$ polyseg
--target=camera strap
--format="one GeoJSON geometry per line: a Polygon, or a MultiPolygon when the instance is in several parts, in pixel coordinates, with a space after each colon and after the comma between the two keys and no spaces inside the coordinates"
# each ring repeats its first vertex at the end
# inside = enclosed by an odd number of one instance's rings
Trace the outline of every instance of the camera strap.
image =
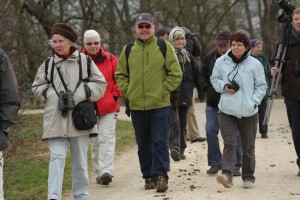
{"type": "Polygon", "coordinates": [[[62,76],[60,69],[60,67],[57,67],[57,70],[63,85],[65,89],[66,92],[68,89],[66,84],[62,76]]]}
{"type": "Polygon", "coordinates": [[[238,64],[236,64],[233,70],[228,74],[227,78],[230,83],[232,83],[232,82],[238,73],[238,64]],[[232,72],[234,72],[236,70],[237,68],[237,70],[231,81],[230,80],[229,78],[232,72]]]}

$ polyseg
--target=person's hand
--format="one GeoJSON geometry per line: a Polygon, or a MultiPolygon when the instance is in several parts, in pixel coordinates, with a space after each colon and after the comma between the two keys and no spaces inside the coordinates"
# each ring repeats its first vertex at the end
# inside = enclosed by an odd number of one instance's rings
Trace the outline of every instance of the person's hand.
{"type": "Polygon", "coordinates": [[[234,89],[230,89],[226,86],[228,85],[225,85],[225,91],[230,94],[234,94],[236,91],[234,89]]]}
{"type": "Polygon", "coordinates": [[[129,118],[130,116],[130,111],[129,102],[127,98],[125,101],[126,110],[125,108],[125,113],[129,118]]]}
{"type": "Polygon", "coordinates": [[[177,90],[173,91],[172,91],[170,95],[170,101],[172,106],[176,106],[178,104],[179,96],[179,91],[175,91],[177,90]]]}
{"type": "Polygon", "coordinates": [[[274,76],[278,73],[279,69],[276,67],[272,67],[270,70],[271,75],[274,76]]]}

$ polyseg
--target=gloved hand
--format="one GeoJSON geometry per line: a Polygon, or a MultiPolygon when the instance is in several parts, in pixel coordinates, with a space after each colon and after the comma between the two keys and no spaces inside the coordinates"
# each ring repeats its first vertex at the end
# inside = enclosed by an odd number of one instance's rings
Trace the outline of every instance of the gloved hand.
{"type": "Polygon", "coordinates": [[[170,95],[170,101],[172,106],[177,106],[179,98],[179,91],[175,91],[177,90],[173,91],[172,91],[170,95]]]}
{"type": "Polygon", "coordinates": [[[89,87],[87,87],[89,86],[85,84],[84,86],[84,90],[86,95],[86,99],[88,99],[91,95],[91,91],[89,87]]]}
{"type": "Polygon", "coordinates": [[[198,97],[201,103],[202,102],[205,100],[206,96],[204,91],[200,91],[200,93],[198,90],[198,97]]]}
{"type": "Polygon", "coordinates": [[[130,116],[130,111],[129,102],[127,98],[125,101],[126,110],[125,108],[125,113],[129,118],[130,116]]]}
{"type": "Polygon", "coordinates": [[[42,92],[42,96],[46,99],[47,99],[46,94],[47,96],[47,92],[49,88],[48,86],[47,88],[45,88],[42,92]]]}

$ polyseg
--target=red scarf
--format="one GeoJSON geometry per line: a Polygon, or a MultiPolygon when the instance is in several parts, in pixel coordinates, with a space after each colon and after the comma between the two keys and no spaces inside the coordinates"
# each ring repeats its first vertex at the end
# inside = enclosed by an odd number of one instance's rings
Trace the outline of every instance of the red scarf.
{"type": "Polygon", "coordinates": [[[76,47],[72,46],[70,47],[70,51],[68,55],[64,55],[58,54],[56,51],[55,53],[57,56],[65,60],[77,50],[78,50],[76,47]]]}
{"type": "Polygon", "coordinates": [[[94,62],[96,62],[97,61],[99,56],[101,52],[101,49],[99,49],[98,53],[96,55],[92,55],[89,53],[88,52],[85,48],[83,51],[83,53],[91,57],[94,62]]]}

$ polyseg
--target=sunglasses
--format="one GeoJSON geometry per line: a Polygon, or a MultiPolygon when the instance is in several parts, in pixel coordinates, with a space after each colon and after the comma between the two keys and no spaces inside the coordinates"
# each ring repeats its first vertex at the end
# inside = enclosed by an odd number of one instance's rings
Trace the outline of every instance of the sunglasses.
{"type": "Polygon", "coordinates": [[[94,43],[91,42],[85,44],[88,46],[92,46],[94,44],[95,46],[101,43],[99,42],[92,42],[94,43]]]}
{"type": "Polygon", "coordinates": [[[150,29],[151,27],[151,25],[147,24],[148,25],[138,25],[138,29],[145,29],[143,28],[150,29]]]}

